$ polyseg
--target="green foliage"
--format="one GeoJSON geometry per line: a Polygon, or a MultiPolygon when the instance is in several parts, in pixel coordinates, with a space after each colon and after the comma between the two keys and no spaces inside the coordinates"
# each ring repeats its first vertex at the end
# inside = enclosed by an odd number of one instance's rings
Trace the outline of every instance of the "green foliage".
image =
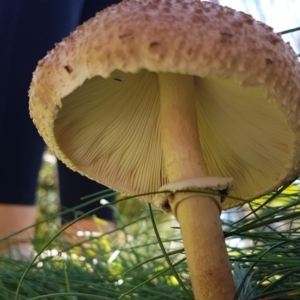
{"type": "Polygon", "coordinates": [[[244,216],[235,222],[225,221],[224,224],[226,228],[225,236],[227,241],[234,239],[239,240],[239,244],[229,249],[231,260],[234,264],[234,275],[237,283],[239,283],[237,291],[236,299],[250,300],[261,299],[300,299],[300,250],[300,239],[299,232],[300,224],[299,219],[300,213],[299,186],[295,184],[291,186],[283,192],[262,200],[258,200],[256,204],[245,207],[240,211],[244,216]]]}
{"type": "MultiPolygon", "coordinates": [[[[56,244],[60,248],[55,252],[43,251],[31,264],[29,268],[27,263],[4,258],[0,259],[1,266],[0,271],[0,296],[6,294],[4,299],[8,299],[7,294],[13,300],[18,289],[18,299],[116,299],[144,299],[148,298],[155,299],[186,299],[171,270],[160,250],[156,237],[150,222],[149,211],[131,224],[120,227],[108,236],[103,236],[81,245],[74,245],[66,243],[56,244]]],[[[176,269],[188,285],[188,278],[186,274],[186,266],[183,262],[182,249],[177,250],[172,241],[163,241],[164,246],[170,249],[171,262],[176,265],[178,259],[181,265],[176,269]]],[[[165,221],[158,224],[158,228],[169,227],[165,221]]],[[[178,239],[178,230],[169,228],[178,239]]],[[[161,214],[155,211],[155,215],[161,214]]]]}
{"type": "MultiPolygon", "coordinates": [[[[34,243],[38,255],[29,262],[0,257],[0,299],[32,299],[71,300],[104,299],[193,299],[183,247],[177,222],[169,216],[151,208],[135,199],[119,197],[114,206],[118,217],[118,222],[115,230],[96,238],[87,238],[88,242],[72,244],[61,238],[60,229],[55,221],[59,216],[57,209],[57,200],[53,201],[56,190],[54,166],[49,166],[41,176],[40,208],[42,212],[39,216],[36,237],[34,243]],[[49,201],[53,205],[49,210],[46,206],[49,201]]],[[[236,300],[281,299],[300,299],[300,210],[299,185],[295,183],[289,187],[253,203],[222,213],[222,219],[225,239],[227,243],[236,287],[236,300]]],[[[103,194],[87,198],[83,205],[88,201],[97,201],[103,194]]]]}

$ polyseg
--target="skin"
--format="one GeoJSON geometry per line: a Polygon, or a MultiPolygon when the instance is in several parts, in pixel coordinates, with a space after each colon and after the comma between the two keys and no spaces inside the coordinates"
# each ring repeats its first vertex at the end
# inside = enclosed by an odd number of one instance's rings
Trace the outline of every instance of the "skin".
{"type": "MultiPolygon", "coordinates": [[[[4,239],[0,243],[0,255],[7,255],[17,253],[24,258],[29,257],[30,259],[33,252],[33,247],[31,241],[34,237],[35,228],[31,226],[36,222],[36,207],[29,205],[16,205],[0,204],[0,239],[4,239]],[[8,241],[4,238],[10,235],[14,234],[8,241]],[[31,227],[24,231],[22,230],[27,227],[31,227]],[[20,231],[20,233],[16,234],[13,233],[20,231]]],[[[82,238],[77,236],[77,231],[106,232],[112,231],[115,225],[111,222],[107,222],[103,221],[100,225],[95,223],[95,221],[91,218],[84,218],[66,229],[62,236],[62,238],[66,241],[74,243],[78,243],[82,241],[82,238]]]]}
{"type": "MultiPolygon", "coordinates": [[[[34,224],[36,211],[35,206],[28,205],[18,205],[0,204],[0,239],[1,239],[13,233],[21,230],[34,224]]],[[[32,247],[31,242],[29,242],[32,238],[34,234],[34,228],[30,228],[25,231],[23,231],[18,234],[13,236],[9,241],[5,240],[0,242],[0,254],[7,253],[9,249],[16,248],[22,249],[22,248],[30,250],[32,247]]]]}

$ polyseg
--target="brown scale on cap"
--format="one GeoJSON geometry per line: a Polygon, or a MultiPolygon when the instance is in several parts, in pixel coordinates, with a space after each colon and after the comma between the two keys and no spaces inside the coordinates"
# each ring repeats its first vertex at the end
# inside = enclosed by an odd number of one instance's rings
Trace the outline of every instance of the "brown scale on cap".
{"type": "Polygon", "coordinates": [[[59,158],[71,168],[116,190],[132,194],[154,192],[161,188],[165,193],[143,198],[154,203],[160,208],[171,211],[179,221],[195,298],[210,300],[233,300],[234,288],[219,215],[221,209],[236,206],[274,190],[299,175],[300,163],[299,137],[300,93],[300,69],[296,54],[271,28],[243,13],[211,3],[194,0],[129,0],[106,9],[81,26],[46,56],[36,68],[30,90],[30,113],[40,133],[59,158]],[[199,194],[199,190],[214,191],[213,195],[199,194]],[[235,198],[221,196],[217,193],[225,191],[235,198]],[[184,193],[188,189],[195,189],[194,193],[184,193]]]}
{"type": "MultiPolygon", "coordinates": [[[[210,3],[195,1],[137,1],[131,0],[111,7],[99,13],[92,19],[81,26],[69,37],[55,47],[40,63],[34,75],[30,91],[30,107],[31,115],[41,134],[49,145],[68,166],[115,189],[133,193],[140,193],[157,190],[161,185],[168,182],[164,168],[160,141],[157,80],[155,73],[167,72],[193,75],[199,87],[203,84],[217,91],[219,83],[225,90],[212,96],[222,116],[216,118],[225,123],[227,110],[222,109],[227,100],[221,105],[214,97],[220,97],[226,89],[237,89],[239,93],[258,93],[265,103],[265,108],[272,107],[281,121],[286,128],[279,134],[278,138],[271,141],[276,148],[281,147],[285,157],[277,161],[278,167],[273,171],[272,163],[264,165],[265,171],[251,161],[250,157],[274,160],[275,156],[281,155],[279,151],[268,150],[267,142],[263,140],[258,148],[265,148],[266,154],[255,153],[257,147],[247,153],[249,158],[230,151],[236,147],[245,152],[244,147],[238,147],[243,136],[253,140],[256,133],[235,132],[239,119],[231,120],[233,128],[226,126],[226,132],[219,129],[218,133],[211,133],[209,128],[203,129],[203,113],[199,125],[199,131],[204,130],[202,143],[210,174],[216,176],[234,176],[235,187],[231,195],[247,199],[256,197],[278,187],[298,173],[299,165],[299,143],[297,137],[299,133],[299,65],[296,55],[271,28],[255,20],[249,15],[210,3]],[[147,105],[141,96],[150,91],[154,98],[152,108],[152,129],[148,128],[149,141],[142,139],[145,145],[135,144],[133,148],[140,152],[138,163],[131,158],[132,166],[121,157],[127,151],[122,146],[123,140],[128,139],[135,134],[134,127],[148,127],[144,125],[130,125],[122,135],[115,135],[118,140],[112,140],[101,130],[97,137],[93,137],[93,144],[97,139],[99,154],[95,149],[91,155],[86,152],[91,148],[86,139],[75,136],[80,130],[77,125],[71,130],[68,124],[74,124],[80,116],[73,117],[66,112],[64,104],[88,85],[95,86],[90,79],[104,86],[109,77],[120,78],[114,73],[121,73],[124,78],[135,78],[134,90],[143,85],[144,89],[130,109],[143,106],[141,113],[147,114],[147,105]],[[219,141],[212,147],[210,135],[214,136],[217,134],[226,135],[226,142],[219,141]],[[61,115],[67,116],[70,120],[62,124],[61,115]],[[101,140],[105,145],[105,151],[101,154],[101,140]],[[130,174],[135,177],[133,184],[128,178],[130,174]],[[251,183],[255,177],[259,178],[260,183],[251,183]],[[115,148],[110,154],[108,142],[115,148]],[[269,173],[275,171],[273,178],[267,179],[269,173]],[[231,159],[234,163],[230,165],[223,160],[231,159]],[[157,156],[149,160],[150,151],[157,156]],[[144,170],[149,173],[145,183],[144,170]],[[81,162],[81,155],[89,159],[81,162]],[[65,130],[56,126],[68,126],[65,130]],[[250,86],[243,88],[240,84],[250,86]],[[230,79],[233,83],[225,83],[230,79]],[[109,168],[116,168],[117,172],[109,168]],[[83,149],[85,143],[87,148],[83,149]]],[[[99,105],[99,119],[94,125],[106,128],[114,121],[119,119],[119,115],[113,115],[113,106],[111,118],[101,123],[101,110],[102,105],[108,105],[102,101],[99,105]]],[[[112,87],[105,89],[105,97],[109,102],[116,90],[112,87]]],[[[240,203],[227,199],[222,207],[230,207],[240,203]]],[[[255,130],[256,125],[246,124],[250,131],[255,130]]],[[[199,99],[198,110],[202,109],[203,105],[199,99]]],[[[89,118],[87,109],[82,116],[89,118]]],[[[270,133],[272,124],[266,124],[270,133]]],[[[252,101],[257,104],[262,101],[257,99],[252,101]]],[[[214,119],[213,126],[220,127],[214,119]]],[[[243,100],[249,102],[252,96],[243,100]]],[[[240,109],[235,106],[236,114],[240,109]]],[[[247,122],[254,121],[253,116],[247,122]]],[[[82,119],[78,124],[84,124],[82,119]]],[[[251,148],[251,143],[246,145],[251,148]]]]}

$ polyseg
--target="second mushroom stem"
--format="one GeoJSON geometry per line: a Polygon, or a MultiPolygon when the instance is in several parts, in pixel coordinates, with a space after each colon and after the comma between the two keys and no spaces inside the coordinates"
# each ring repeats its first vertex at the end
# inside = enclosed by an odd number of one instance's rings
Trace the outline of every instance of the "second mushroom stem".
{"type": "MultiPolygon", "coordinates": [[[[219,208],[216,202],[208,196],[191,193],[177,192],[169,203],[173,213],[179,222],[192,283],[194,294],[196,300],[234,300],[234,286],[219,215],[219,208]]],[[[198,129],[195,87],[194,76],[165,73],[159,73],[158,77],[160,90],[161,112],[161,138],[167,175],[170,182],[192,178],[200,178],[209,176],[202,150],[198,129]]]]}

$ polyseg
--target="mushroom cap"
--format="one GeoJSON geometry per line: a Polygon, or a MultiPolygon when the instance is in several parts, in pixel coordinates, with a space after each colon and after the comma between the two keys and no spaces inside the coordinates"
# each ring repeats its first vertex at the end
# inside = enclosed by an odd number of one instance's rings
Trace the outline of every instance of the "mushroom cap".
{"type": "MultiPolygon", "coordinates": [[[[159,72],[186,74],[194,76],[196,93],[199,134],[210,176],[233,177],[234,185],[229,197],[223,202],[223,209],[242,204],[276,189],[299,174],[300,164],[299,136],[300,92],[300,69],[296,54],[271,28],[244,13],[212,3],[195,0],[129,0],[110,7],[99,13],[58,44],[40,61],[34,74],[29,93],[30,99],[30,114],[40,134],[59,159],[72,169],[115,190],[133,194],[155,192],[164,184],[168,183],[160,139],[160,110],[158,76],[159,72]]],[[[145,198],[151,202],[152,195],[145,198]]]]}

